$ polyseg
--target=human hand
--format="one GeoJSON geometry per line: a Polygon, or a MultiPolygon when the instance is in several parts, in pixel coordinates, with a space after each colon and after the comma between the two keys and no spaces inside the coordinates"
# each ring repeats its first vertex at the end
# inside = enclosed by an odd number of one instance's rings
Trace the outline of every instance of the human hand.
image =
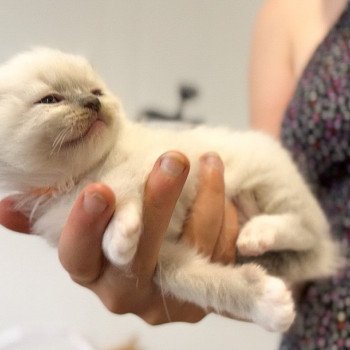
{"type": "MultiPolygon", "coordinates": [[[[113,192],[104,184],[92,184],[86,187],[77,199],[62,233],[59,244],[59,254],[62,264],[75,282],[95,292],[107,308],[116,314],[135,313],[149,323],[156,324],[172,321],[197,322],[207,313],[195,305],[183,302],[173,298],[162,296],[158,288],[152,280],[157,264],[159,250],[177,200],[185,182],[189,169],[188,159],[176,152],[169,152],[158,160],[149,176],[145,189],[143,233],[140,240],[137,253],[131,268],[131,273],[127,274],[109,263],[104,257],[101,248],[102,235],[115,209],[115,198],[113,192]]],[[[235,208],[225,201],[222,162],[212,153],[201,158],[199,193],[193,206],[191,215],[186,224],[182,238],[189,244],[196,247],[202,253],[210,256],[213,261],[229,263],[233,260],[238,229],[235,208]]],[[[23,232],[29,232],[29,223],[23,215],[11,209],[11,200],[5,200],[0,203],[0,223],[11,229],[23,232]]]]}

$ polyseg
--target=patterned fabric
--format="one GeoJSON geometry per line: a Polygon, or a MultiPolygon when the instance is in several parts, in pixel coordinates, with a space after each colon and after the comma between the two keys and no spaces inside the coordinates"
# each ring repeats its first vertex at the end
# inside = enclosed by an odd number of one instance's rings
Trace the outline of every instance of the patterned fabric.
{"type": "MultiPolygon", "coordinates": [[[[316,50],[304,71],[291,102],[286,112],[282,127],[282,142],[291,152],[300,169],[305,176],[324,209],[331,223],[333,234],[341,241],[347,252],[347,257],[350,262],[350,2],[343,14],[316,50]]],[[[306,289],[299,304],[298,317],[293,328],[284,336],[280,350],[302,350],[325,349],[329,350],[350,349],[350,270],[349,265],[344,271],[334,278],[324,281],[311,283],[306,289]]]]}

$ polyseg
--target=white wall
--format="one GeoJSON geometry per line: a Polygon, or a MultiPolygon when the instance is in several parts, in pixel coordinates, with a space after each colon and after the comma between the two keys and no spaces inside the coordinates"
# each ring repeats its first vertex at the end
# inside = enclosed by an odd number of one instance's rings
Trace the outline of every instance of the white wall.
{"type": "MultiPolygon", "coordinates": [[[[176,103],[175,87],[182,81],[190,81],[200,86],[201,96],[190,108],[189,113],[194,116],[203,116],[210,123],[247,127],[246,87],[247,58],[251,26],[260,0],[112,0],[108,1],[84,0],[0,0],[0,62],[13,54],[33,45],[47,45],[84,54],[89,57],[112,88],[121,95],[129,115],[135,115],[146,106],[157,106],[165,110],[172,110],[176,103]]],[[[108,313],[93,294],[71,282],[57,260],[56,253],[37,238],[12,234],[4,229],[0,229],[0,332],[12,326],[19,325],[41,328],[62,328],[75,329],[88,338],[99,349],[106,349],[113,345],[122,344],[132,337],[138,337],[142,349],[240,349],[244,350],[275,349],[279,337],[267,333],[252,325],[243,324],[215,316],[210,316],[197,325],[174,324],[157,327],[149,327],[133,316],[118,316],[108,313]]]]}

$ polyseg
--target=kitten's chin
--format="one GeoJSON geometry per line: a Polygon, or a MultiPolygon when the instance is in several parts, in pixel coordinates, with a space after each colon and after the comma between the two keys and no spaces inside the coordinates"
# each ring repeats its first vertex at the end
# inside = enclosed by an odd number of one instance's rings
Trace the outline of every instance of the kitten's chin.
{"type": "Polygon", "coordinates": [[[62,167],[61,172],[72,178],[80,178],[101,164],[106,158],[112,149],[116,140],[115,129],[115,125],[109,125],[102,120],[97,119],[86,129],[82,135],[63,144],[54,161],[62,167]]]}
{"type": "Polygon", "coordinates": [[[77,146],[85,142],[89,141],[93,138],[97,136],[100,136],[106,131],[107,127],[106,123],[102,120],[101,119],[97,119],[90,125],[87,128],[82,134],[77,137],[70,139],[66,141],[62,144],[62,148],[76,147],[77,146]]]}

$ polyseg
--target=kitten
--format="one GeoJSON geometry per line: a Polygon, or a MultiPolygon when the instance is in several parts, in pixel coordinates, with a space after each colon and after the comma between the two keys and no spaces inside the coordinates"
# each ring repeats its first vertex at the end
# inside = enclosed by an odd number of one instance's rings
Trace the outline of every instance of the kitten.
{"type": "Polygon", "coordinates": [[[30,51],[15,57],[0,68],[0,182],[5,189],[17,192],[18,204],[26,214],[31,213],[33,233],[43,236],[53,244],[57,244],[63,226],[78,193],[88,182],[101,181],[112,187],[118,197],[118,208],[104,235],[103,248],[106,257],[118,267],[125,268],[132,261],[141,234],[143,190],[146,178],[159,155],[171,149],[182,151],[191,160],[191,170],[184,189],[176,207],[159,258],[159,267],[155,277],[165,292],[185,301],[250,320],[271,331],[284,331],[292,324],[295,314],[291,294],[286,285],[329,276],[336,270],[338,262],[337,245],[330,239],[329,226],[323,213],[287,154],[277,142],[259,132],[237,132],[219,128],[200,127],[189,130],[177,131],[149,129],[142,125],[126,120],[120,103],[84,58],[43,48],[30,51]],[[225,183],[227,196],[234,200],[245,219],[237,243],[239,253],[238,264],[227,266],[210,262],[191,248],[177,241],[187,212],[195,196],[199,156],[208,151],[218,152],[225,165],[225,183]],[[252,213],[248,208],[259,207],[259,212],[252,213]]]}

